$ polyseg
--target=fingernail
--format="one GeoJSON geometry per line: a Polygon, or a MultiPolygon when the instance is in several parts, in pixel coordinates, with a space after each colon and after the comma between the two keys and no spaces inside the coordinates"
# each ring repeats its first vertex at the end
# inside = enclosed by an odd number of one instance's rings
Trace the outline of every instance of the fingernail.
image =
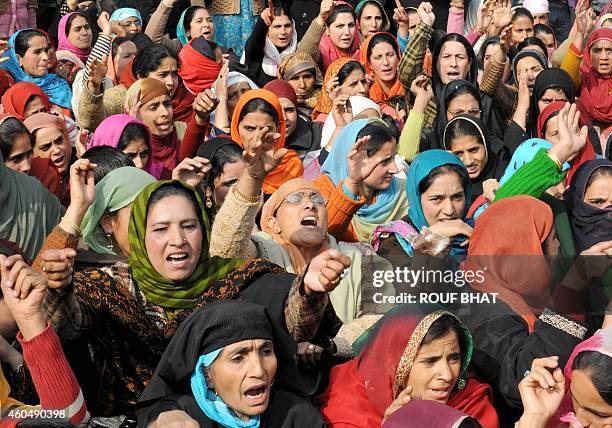
{"type": "Polygon", "coordinates": [[[6,285],[8,288],[12,288],[13,286],[12,281],[8,280],[7,282],[6,280],[6,285]]]}

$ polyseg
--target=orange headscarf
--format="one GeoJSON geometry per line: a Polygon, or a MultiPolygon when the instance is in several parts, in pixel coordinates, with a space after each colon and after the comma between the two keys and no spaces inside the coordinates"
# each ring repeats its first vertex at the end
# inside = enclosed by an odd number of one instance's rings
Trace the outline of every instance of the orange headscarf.
{"type": "Polygon", "coordinates": [[[397,74],[394,82],[388,93],[385,91],[378,77],[374,72],[372,68],[367,54],[370,43],[375,36],[383,34],[388,35],[395,43],[394,49],[398,54],[398,60],[399,58],[399,48],[395,39],[390,33],[376,33],[367,37],[363,43],[361,50],[360,61],[364,66],[368,75],[373,75],[375,81],[369,90],[369,98],[378,103],[381,108],[383,107],[388,99],[395,96],[404,96],[405,94],[403,86],[400,81],[397,74]]]}
{"type": "MultiPolygon", "coordinates": [[[[280,136],[276,143],[275,150],[278,150],[284,147],[286,136],[286,127],[282,108],[278,99],[272,92],[264,89],[256,89],[245,92],[240,98],[233,112],[231,126],[231,138],[243,148],[245,144],[241,139],[238,127],[241,113],[246,104],[250,101],[256,99],[262,99],[272,105],[277,112],[279,123],[278,132],[280,136]]],[[[289,150],[282,160],[280,164],[266,176],[263,186],[264,193],[268,194],[272,194],[284,183],[294,178],[300,178],[303,173],[303,166],[301,161],[294,150],[289,150]]]]}
{"type": "Polygon", "coordinates": [[[320,113],[329,114],[333,108],[333,103],[327,91],[327,87],[330,81],[335,77],[336,77],[344,65],[353,60],[352,58],[344,57],[332,62],[326,70],[321,91],[319,93],[312,115],[312,119],[315,120],[320,113]]]}
{"type": "Polygon", "coordinates": [[[484,281],[471,283],[472,288],[485,293],[499,293],[497,297],[523,318],[529,326],[529,331],[533,332],[535,322],[550,300],[549,284],[551,277],[549,269],[542,250],[542,245],[549,235],[553,226],[553,214],[551,208],[545,203],[530,196],[523,195],[503,199],[491,205],[477,220],[470,242],[467,259],[462,265],[463,270],[483,273],[484,281]]]}

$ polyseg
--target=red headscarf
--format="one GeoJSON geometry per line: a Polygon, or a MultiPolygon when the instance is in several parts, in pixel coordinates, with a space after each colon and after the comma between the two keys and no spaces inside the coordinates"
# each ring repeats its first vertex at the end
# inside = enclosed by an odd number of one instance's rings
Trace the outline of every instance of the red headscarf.
{"type": "Polygon", "coordinates": [[[197,94],[209,88],[213,85],[217,78],[221,69],[221,65],[209,58],[199,51],[193,46],[194,42],[199,43],[199,38],[191,40],[183,47],[179,53],[180,66],[179,70],[179,74],[188,90],[193,93],[197,94]]]}
{"type": "Polygon", "coordinates": [[[594,121],[608,124],[612,123],[612,76],[603,76],[596,71],[591,64],[590,55],[590,51],[593,44],[601,40],[605,40],[612,41],[612,28],[600,28],[591,33],[583,53],[583,63],[581,67],[581,71],[582,81],[579,93],[579,97],[586,110],[594,121]]]}
{"type": "Polygon", "coordinates": [[[398,54],[398,60],[399,58],[399,48],[395,39],[390,33],[377,33],[371,35],[366,38],[361,48],[360,59],[366,70],[366,73],[374,76],[375,81],[369,90],[369,98],[378,103],[382,109],[388,99],[395,96],[404,96],[405,94],[404,89],[396,73],[395,79],[388,93],[385,91],[378,76],[374,72],[372,68],[367,54],[370,43],[374,37],[380,34],[386,34],[396,43],[393,47],[398,54]]]}
{"type": "MultiPolygon", "coordinates": [[[[263,99],[272,105],[276,111],[279,119],[278,133],[280,133],[280,138],[276,141],[275,150],[278,150],[284,147],[286,136],[286,127],[282,108],[276,95],[265,89],[256,89],[245,92],[240,98],[233,112],[231,124],[231,138],[243,148],[245,144],[241,139],[238,127],[241,113],[246,104],[250,101],[256,99],[263,99]]],[[[264,194],[272,194],[284,183],[292,179],[302,177],[303,171],[303,166],[301,161],[294,150],[289,150],[282,160],[280,164],[266,176],[263,187],[264,194]]]]}
{"type": "Polygon", "coordinates": [[[2,105],[5,112],[16,117],[21,121],[25,120],[25,111],[26,105],[32,98],[36,96],[40,97],[46,109],[47,114],[50,111],[51,107],[49,99],[39,86],[33,83],[24,81],[14,85],[6,91],[2,97],[2,105]]]}
{"type": "Polygon", "coordinates": [[[298,100],[295,91],[291,85],[287,81],[276,79],[267,83],[264,88],[275,94],[276,94],[277,98],[285,98],[291,100],[296,107],[298,106],[298,100]]]}
{"type": "Polygon", "coordinates": [[[2,95],[15,83],[13,78],[10,73],[6,70],[2,69],[1,71],[0,69],[0,96],[2,95]]]}

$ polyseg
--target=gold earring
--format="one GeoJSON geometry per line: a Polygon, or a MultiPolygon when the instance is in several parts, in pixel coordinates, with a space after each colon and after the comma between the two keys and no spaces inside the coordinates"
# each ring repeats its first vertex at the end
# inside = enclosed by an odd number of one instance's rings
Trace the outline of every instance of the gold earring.
{"type": "Polygon", "coordinates": [[[206,199],[205,204],[208,209],[212,208],[213,204],[212,197],[212,190],[210,187],[206,187],[205,193],[206,199]]]}

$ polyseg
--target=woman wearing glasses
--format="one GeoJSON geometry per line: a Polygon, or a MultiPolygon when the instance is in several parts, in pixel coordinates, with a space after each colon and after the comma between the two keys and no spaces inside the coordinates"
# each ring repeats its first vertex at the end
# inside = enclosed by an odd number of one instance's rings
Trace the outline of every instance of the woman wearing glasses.
{"type": "Polygon", "coordinates": [[[139,11],[135,9],[131,8],[120,8],[115,10],[110,17],[110,22],[117,21],[120,27],[124,30],[126,35],[142,32],[142,18],[139,11]]]}

